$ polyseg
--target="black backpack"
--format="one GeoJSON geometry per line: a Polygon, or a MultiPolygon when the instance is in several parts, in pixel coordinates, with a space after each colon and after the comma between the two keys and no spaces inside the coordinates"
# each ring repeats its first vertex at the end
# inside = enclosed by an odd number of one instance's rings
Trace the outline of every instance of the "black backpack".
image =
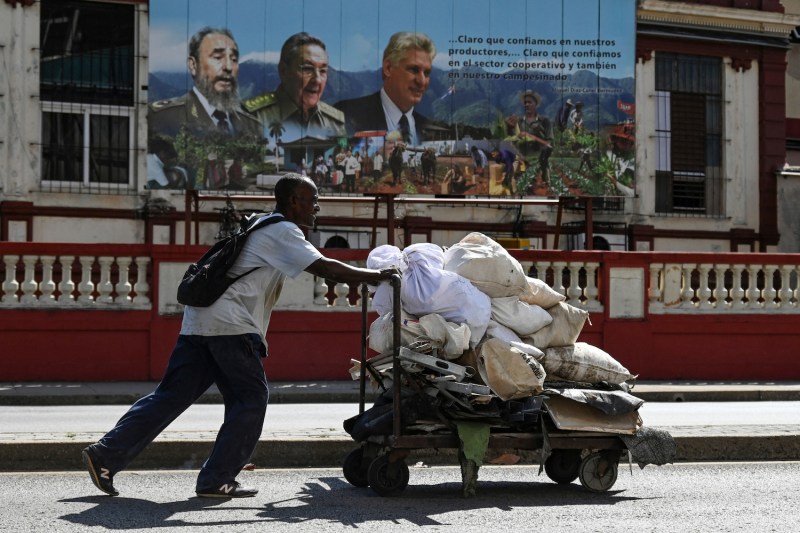
{"type": "Polygon", "coordinates": [[[225,291],[232,284],[240,278],[254,271],[253,269],[235,278],[228,277],[227,273],[241,252],[248,236],[254,230],[286,219],[279,213],[271,213],[263,216],[253,216],[247,222],[244,228],[238,232],[215,243],[197,262],[190,265],[184,275],[177,292],[177,299],[180,304],[198,307],[207,307],[214,303],[225,291]]]}

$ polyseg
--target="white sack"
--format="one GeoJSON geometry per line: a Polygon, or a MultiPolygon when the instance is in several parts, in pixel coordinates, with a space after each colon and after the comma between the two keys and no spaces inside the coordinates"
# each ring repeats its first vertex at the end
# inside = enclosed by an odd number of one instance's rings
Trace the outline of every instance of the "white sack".
{"type": "Polygon", "coordinates": [[[552,316],[553,321],[532,335],[521,338],[523,342],[530,344],[542,350],[554,346],[568,346],[575,343],[590,313],[584,310],[563,302],[560,302],[546,311],[552,316]]]}
{"type": "Polygon", "coordinates": [[[519,295],[519,299],[524,302],[533,305],[538,305],[544,309],[548,309],[560,302],[565,300],[566,296],[560,293],[548,285],[543,281],[537,278],[527,277],[527,288],[519,295]]]}
{"type": "MultiPolygon", "coordinates": [[[[405,271],[406,267],[402,252],[398,247],[390,245],[381,245],[370,251],[367,260],[367,267],[371,269],[381,269],[394,267],[399,269],[401,273],[405,271]]],[[[393,297],[393,289],[391,285],[388,281],[384,281],[376,286],[368,285],[369,292],[374,293],[371,302],[372,307],[381,317],[392,312],[393,308],[392,295],[393,297]]]]}
{"type": "Polygon", "coordinates": [[[492,298],[491,302],[492,312],[492,320],[509,328],[522,337],[531,335],[552,322],[553,318],[548,312],[538,305],[530,305],[522,301],[516,296],[509,296],[511,297],[492,298]]]}
{"type": "Polygon", "coordinates": [[[467,325],[470,331],[470,343],[473,347],[481,340],[486,330],[491,314],[491,303],[489,297],[481,292],[465,278],[453,272],[442,270],[443,250],[435,244],[423,243],[409,246],[403,252],[407,269],[403,274],[401,290],[401,304],[404,311],[417,316],[422,316],[433,313],[441,315],[446,321],[467,325]]]}
{"type": "MultiPolygon", "coordinates": [[[[393,325],[392,320],[393,314],[390,312],[373,321],[369,329],[368,345],[370,349],[382,354],[390,353],[393,347],[393,325]]],[[[400,333],[401,337],[400,341],[402,346],[407,346],[424,337],[425,333],[417,318],[407,314],[401,310],[400,333]]]]}
{"type": "Polygon", "coordinates": [[[482,380],[490,387],[495,394],[503,400],[508,400],[528,397],[540,393],[546,376],[546,372],[540,363],[530,354],[499,339],[489,339],[478,346],[478,370],[482,380]]]}
{"type": "Polygon", "coordinates": [[[444,255],[444,268],[449,271],[454,272],[468,279],[483,292],[493,298],[518,295],[527,290],[528,283],[525,272],[520,263],[495,241],[480,233],[474,232],[466,236],[458,243],[449,248],[444,255]]]}
{"type": "Polygon", "coordinates": [[[514,342],[522,342],[520,337],[511,329],[493,320],[490,320],[485,334],[487,338],[497,338],[509,343],[514,342]]]}
{"type": "Polygon", "coordinates": [[[459,358],[465,351],[469,349],[469,343],[471,334],[467,324],[456,324],[445,320],[441,315],[435,314],[429,314],[419,318],[419,325],[423,330],[425,335],[433,347],[439,349],[439,354],[443,359],[451,360],[459,358]]]}
{"type": "Polygon", "coordinates": [[[634,378],[629,371],[610,355],[601,349],[586,343],[578,342],[572,346],[556,347],[547,348],[544,352],[544,358],[540,360],[551,379],[561,378],[565,380],[592,383],[597,383],[603,381],[613,384],[620,384],[634,378]]]}

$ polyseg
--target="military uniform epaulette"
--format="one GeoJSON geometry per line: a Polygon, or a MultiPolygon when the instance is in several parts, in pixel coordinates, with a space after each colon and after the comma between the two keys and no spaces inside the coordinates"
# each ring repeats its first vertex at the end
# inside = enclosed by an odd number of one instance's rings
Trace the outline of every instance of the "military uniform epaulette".
{"type": "Polygon", "coordinates": [[[180,105],[185,105],[185,99],[181,97],[177,98],[162,100],[157,101],[150,104],[151,109],[155,111],[159,111],[180,105]]]}
{"type": "Polygon", "coordinates": [[[261,95],[251,98],[244,100],[242,103],[246,110],[251,113],[276,102],[276,96],[274,92],[270,93],[265,93],[261,95]]]}

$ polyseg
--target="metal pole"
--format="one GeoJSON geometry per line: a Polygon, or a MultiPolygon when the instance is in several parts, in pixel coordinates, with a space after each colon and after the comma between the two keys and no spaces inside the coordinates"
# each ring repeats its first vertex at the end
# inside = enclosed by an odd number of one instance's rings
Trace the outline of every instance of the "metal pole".
{"type": "Polygon", "coordinates": [[[361,355],[359,396],[359,414],[363,414],[365,410],[366,378],[367,353],[368,315],[368,289],[366,283],[362,283],[361,288],[361,296],[362,312],[361,329],[362,333],[361,338],[361,355]]]}
{"type": "Polygon", "coordinates": [[[399,357],[399,353],[401,341],[400,336],[401,306],[400,297],[401,277],[396,274],[391,277],[391,284],[393,288],[393,374],[393,434],[395,439],[399,438],[401,431],[401,377],[399,357]]]}

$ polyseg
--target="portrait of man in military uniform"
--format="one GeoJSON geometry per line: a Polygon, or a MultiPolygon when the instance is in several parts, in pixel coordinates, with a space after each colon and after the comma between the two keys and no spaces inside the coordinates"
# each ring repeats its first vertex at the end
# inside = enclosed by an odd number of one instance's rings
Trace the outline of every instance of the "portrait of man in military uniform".
{"type": "Polygon", "coordinates": [[[344,114],[340,111],[322,100],[328,77],[329,58],[326,46],[322,40],[305,32],[299,32],[289,37],[282,46],[278,66],[280,85],[272,92],[263,94],[244,101],[245,108],[256,115],[264,128],[265,136],[269,137],[271,129],[282,129],[281,140],[289,142],[306,137],[326,139],[345,135],[344,114]]]}
{"type": "Polygon", "coordinates": [[[232,185],[236,188],[245,188],[245,183],[232,183],[227,174],[230,167],[239,168],[246,162],[226,151],[223,146],[235,140],[253,145],[253,153],[263,148],[263,135],[261,126],[257,119],[243,108],[238,91],[239,52],[237,44],[231,32],[226,28],[216,28],[204,27],[191,37],[188,47],[187,67],[195,85],[184,95],[176,98],[157,101],[150,104],[148,117],[149,135],[174,140],[178,153],[187,158],[191,155],[195,160],[181,161],[188,167],[190,179],[186,187],[207,188],[221,188],[232,185]],[[201,162],[195,159],[206,155],[201,162]],[[209,153],[197,155],[205,150],[209,153]]]}

